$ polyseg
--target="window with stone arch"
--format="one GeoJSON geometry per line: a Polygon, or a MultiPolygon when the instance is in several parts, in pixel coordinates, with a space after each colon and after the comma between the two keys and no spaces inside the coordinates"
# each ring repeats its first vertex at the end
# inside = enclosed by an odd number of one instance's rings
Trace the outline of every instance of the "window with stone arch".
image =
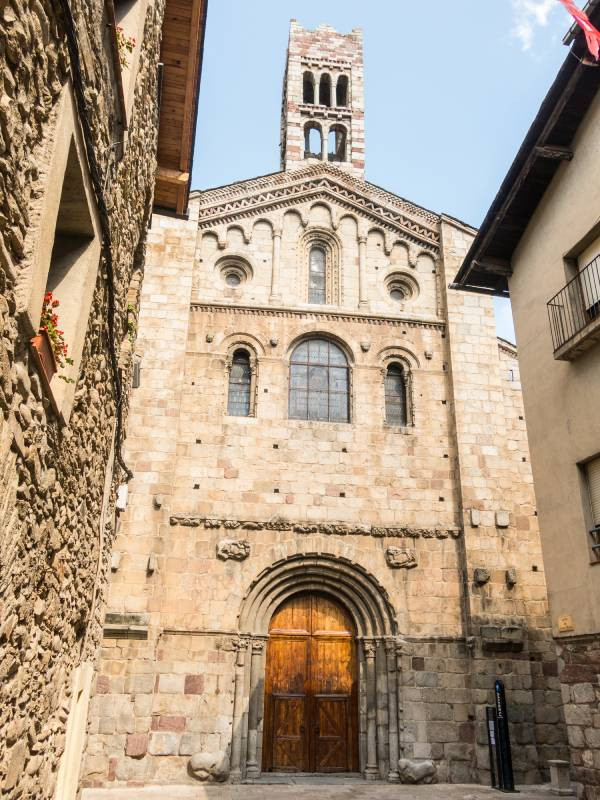
{"type": "Polygon", "coordinates": [[[247,347],[237,346],[230,352],[227,363],[228,377],[227,416],[245,417],[254,416],[256,377],[256,358],[247,347]]]}
{"type": "Polygon", "coordinates": [[[323,73],[320,78],[319,85],[319,104],[327,107],[331,107],[331,96],[332,92],[331,77],[328,73],[323,73]]]}
{"type": "Polygon", "coordinates": [[[349,84],[348,77],[342,74],[338,77],[336,85],[336,107],[348,107],[348,92],[349,84]]]}
{"type": "Polygon", "coordinates": [[[322,152],[323,148],[322,139],[322,128],[316,123],[310,122],[305,125],[304,132],[304,158],[322,158],[322,152]]]}
{"type": "Polygon", "coordinates": [[[339,303],[339,279],[340,248],[338,240],[331,232],[321,228],[316,228],[308,231],[303,237],[299,255],[303,261],[302,268],[306,277],[305,294],[308,303],[319,305],[330,305],[339,303]]]}
{"type": "Polygon", "coordinates": [[[313,73],[309,71],[305,71],[303,75],[303,102],[306,104],[315,104],[315,81],[313,73]]]}
{"type": "Polygon", "coordinates": [[[314,337],[303,341],[294,348],[290,360],[289,417],[293,419],[346,423],[350,421],[350,370],[348,360],[342,349],[328,338],[314,337]]]}
{"type": "Polygon", "coordinates": [[[328,138],[328,160],[331,162],[344,162],[346,159],[346,145],[347,135],[345,127],[341,125],[334,125],[329,129],[328,138]]]}
{"type": "Polygon", "coordinates": [[[409,385],[408,372],[404,364],[398,361],[393,361],[385,368],[384,383],[385,405],[385,421],[387,425],[405,427],[409,425],[409,385]]]}
{"type": "Polygon", "coordinates": [[[325,304],[327,295],[326,290],[326,253],[324,248],[318,244],[311,246],[309,254],[309,292],[308,301],[312,304],[325,304]]]}

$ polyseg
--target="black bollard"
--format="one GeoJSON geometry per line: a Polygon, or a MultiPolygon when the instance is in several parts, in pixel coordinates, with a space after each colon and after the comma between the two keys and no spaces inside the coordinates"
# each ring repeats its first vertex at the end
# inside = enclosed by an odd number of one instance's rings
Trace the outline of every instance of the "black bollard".
{"type": "Polygon", "coordinates": [[[499,788],[505,792],[515,792],[509,731],[505,692],[503,682],[499,679],[495,681],[495,711],[497,726],[497,745],[499,757],[499,788]]]}

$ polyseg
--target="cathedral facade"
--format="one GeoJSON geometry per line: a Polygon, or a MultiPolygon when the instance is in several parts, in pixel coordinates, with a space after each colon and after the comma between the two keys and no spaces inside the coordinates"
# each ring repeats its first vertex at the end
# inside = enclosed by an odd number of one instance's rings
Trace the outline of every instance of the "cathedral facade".
{"type": "Polygon", "coordinates": [[[516,780],[535,783],[545,774],[547,758],[565,757],[565,737],[556,659],[549,628],[547,600],[515,349],[497,338],[491,298],[448,289],[476,231],[453,218],[428,211],[365,181],[362,40],[359,29],[343,36],[324,25],[310,32],[292,21],[284,87],[281,172],[191,195],[189,219],[153,215],[139,322],[140,386],[133,391],[126,454],[136,476],[121,499],[102,654],[92,700],[83,781],[86,786],[256,779],[272,772],[361,773],[366,779],[400,781],[417,761],[439,782],[488,781],[489,769],[485,716],[497,677],[507,686],[516,780]]]}

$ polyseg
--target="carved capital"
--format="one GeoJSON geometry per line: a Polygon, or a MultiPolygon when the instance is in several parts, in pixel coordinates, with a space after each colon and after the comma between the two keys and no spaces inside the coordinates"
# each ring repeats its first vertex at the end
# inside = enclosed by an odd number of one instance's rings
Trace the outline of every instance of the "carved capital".
{"type": "Polygon", "coordinates": [[[258,655],[262,653],[266,644],[266,639],[252,639],[252,655],[258,655]]]}
{"type": "Polygon", "coordinates": [[[243,667],[245,663],[245,656],[248,649],[249,643],[249,636],[241,636],[233,641],[233,648],[236,655],[236,667],[243,667]]]}
{"type": "Polygon", "coordinates": [[[374,659],[376,655],[376,639],[363,639],[362,641],[364,654],[366,659],[374,659]]]}

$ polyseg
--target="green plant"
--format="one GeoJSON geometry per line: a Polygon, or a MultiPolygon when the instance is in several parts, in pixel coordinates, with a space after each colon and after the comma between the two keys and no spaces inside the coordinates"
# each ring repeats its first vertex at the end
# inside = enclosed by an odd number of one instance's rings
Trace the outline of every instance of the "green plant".
{"type": "MultiPolygon", "coordinates": [[[[59,306],[60,302],[54,298],[51,291],[47,291],[44,296],[40,323],[39,327],[40,331],[44,330],[48,336],[56,363],[58,370],[73,363],[73,359],[67,356],[68,346],[64,339],[64,332],[58,328],[59,320],[56,310],[59,306]]],[[[74,380],[63,375],[58,375],[58,377],[66,382],[72,383],[74,380]]]]}
{"type": "Polygon", "coordinates": [[[137,313],[135,308],[132,303],[128,303],[127,308],[127,327],[129,339],[133,345],[135,337],[137,330],[137,313]]]}
{"type": "Polygon", "coordinates": [[[116,27],[116,38],[120,64],[122,69],[127,69],[129,65],[128,57],[127,54],[132,54],[136,44],[135,37],[126,35],[122,27],[116,27]]]}

